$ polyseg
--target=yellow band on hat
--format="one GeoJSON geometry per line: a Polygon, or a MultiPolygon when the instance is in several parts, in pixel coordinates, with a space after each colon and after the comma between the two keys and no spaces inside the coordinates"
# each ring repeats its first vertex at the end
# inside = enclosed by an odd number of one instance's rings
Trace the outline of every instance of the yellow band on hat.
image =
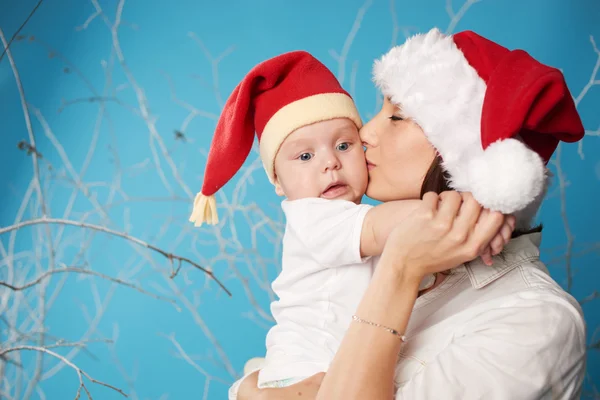
{"type": "Polygon", "coordinates": [[[343,93],[324,93],[303,98],[284,106],[273,115],[265,126],[260,139],[260,156],[270,181],[274,184],[274,159],[283,141],[295,130],[314,123],[339,118],[347,118],[353,121],[358,128],[362,128],[362,122],[352,98],[343,93]]]}

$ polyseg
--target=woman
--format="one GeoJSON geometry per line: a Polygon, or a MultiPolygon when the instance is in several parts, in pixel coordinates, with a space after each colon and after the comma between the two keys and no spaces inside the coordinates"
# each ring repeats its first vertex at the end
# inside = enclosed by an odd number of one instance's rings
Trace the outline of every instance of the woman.
{"type": "Polygon", "coordinates": [[[523,51],[510,51],[468,31],[448,38],[435,30],[410,40],[391,51],[374,65],[375,80],[386,98],[381,111],[361,131],[369,167],[368,196],[383,201],[424,197],[422,207],[389,237],[373,278],[356,312],[355,322],[351,325],[326,375],[318,375],[287,388],[256,390],[256,373],[244,380],[238,399],[305,398],[331,399],[498,399],[579,398],[585,367],[585,327],[578,303],[554,282],[539,259],[540,230],[528,229],[546,190],[545,166],[559,140],[572,141],[581,139],[584,130],[560,72],[536,62],[523,51]],[[517,231],[490,268],[475,258],[481,247],[487,245],[502,223],[502,214],[485,211],[480,205],[517,216],[517,231]],[[437,273],[435,286],[424,293],[417,292],[420,279],[428,273],[437,273]],[[474,195],[442,192],[449,187],[474,195]],[[405,342],[388,329],[406,336],[405,342]]]}

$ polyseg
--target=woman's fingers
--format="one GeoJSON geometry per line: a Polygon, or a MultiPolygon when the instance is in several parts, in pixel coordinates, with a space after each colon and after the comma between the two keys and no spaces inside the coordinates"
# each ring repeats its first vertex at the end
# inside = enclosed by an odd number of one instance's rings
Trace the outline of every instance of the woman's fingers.
{"type": "Polygon", "coordinates": [[[470,252],[476,255],[480,253],[485,247],[489,246],[494,238],[498,233],[504,222],[504,215],[498,212],[491,212],[485,208],[481,212],[478,220],[470,237],[470,248],[470,252]]]}
{"type": "Polygon", "coordinates": [[[432,212],[431,216],[435,215],[437,212],[440,199],[438,194],[434,192],[426,192],[422,198],[423,206],[427,211],[431,211],[432,212]]]}
{"type": "Polygon", "coordinates": [[[445,192],[440,195],[429,193],[424,194],[422,205],[406,219],[405,223],[398,226],[391,232],[383,251],[382,257],[392,257],[396,262],[392,264],[418,278],[428,273],[443,271],[481,256],[486,264],[491,265],[493,255],[502,250],[510,238],[514,225],[513,217],[505,218],[503,214],[483,209],[469,193],[445,192]]]}
{"type": "MultiPolygon", "coordinates": [[[[505,243],[503,235],[502,235],[500,231],[492,240],[490,244],[489,248],[491,248],[491,252],[494,256],[500,253],[504,247],[505,243]]],[[[501,230],[503,229],[502,227],[501,230]]]]}
{"type": "Polygon", "coordinates": [[[462,196],[458,192],[448,191],[440,194],[440,200],[436,216],[435,216],[438,227],[442,233],[449,232],[452,227],[456,218],[462,203],[462,196]]]}
{"type": "Polygon", "coordinates": [[[500,235],[502,236],[504,245],[509,244],[507,243],[511,240],[512,234],[514,230],[514,225],[513,225],[508,221],[508,217],[506,217],[500,231],[500,235]]]}
{"type": "Polygon", "coordinates": [[[505,225],[507,225],[506,231],[503,235],[506,243],[510,241],[512,237],[512,233],[513,233],[516,227],[516,217],[513,215],[507,215],[509,216],[505,216],[505,225]]]}
{"type": "Polygon", "coordinates": [[[489,246],[485,248],[481,255],[481,258],[485,265],[491,266],[493,262],[492,257],[492,250],[490,246],[489,246]]]}
{"type": "Polygon", "coordinates": [[[510,241],[515,227],[515,220],[514,216],[506,216],[500,230],[492,240],[489,247],[493,256],[499,254],[510,241]]]}
{"type": "Polygon", "coordinates": [[[469,234],[473,229],[478,220],[482,210],[481,206],[473,197],[470,193],[461,193],[462,203],[455,221],[454,222],[453,229],[456,235],[465,239],[467,238],[469,234]]]}

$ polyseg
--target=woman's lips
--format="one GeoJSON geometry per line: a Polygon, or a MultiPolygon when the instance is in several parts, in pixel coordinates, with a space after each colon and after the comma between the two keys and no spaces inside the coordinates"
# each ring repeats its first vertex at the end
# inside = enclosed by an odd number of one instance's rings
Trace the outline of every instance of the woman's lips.
{"type": "Polygon", "coordinates": [[[367,163],[367,168],[369,171],[376,167],[376,165],[371,162],[367,160],[366,165],[367,163]]]}

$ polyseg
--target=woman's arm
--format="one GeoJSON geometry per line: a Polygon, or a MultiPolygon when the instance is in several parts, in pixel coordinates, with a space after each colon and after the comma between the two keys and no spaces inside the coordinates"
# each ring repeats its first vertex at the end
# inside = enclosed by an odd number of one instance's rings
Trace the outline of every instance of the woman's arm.
{"type": "MultiPolygon", "coordinates": [[[[383,329],[362,323],[352,323],[346,334],[323,382],[316,399],[392,399],[394,390],[394,374],[397,358],[402,342],[399,337],[383,329]]],[[[371,283],[355,314],[362,319],[395,329],[401,333],[405,331],[414,303],[417,297],[420,279],[412,278],[397,272],[391,264],[393,260],[385,257],[385,252],[376,270],[371,283]]]]}

